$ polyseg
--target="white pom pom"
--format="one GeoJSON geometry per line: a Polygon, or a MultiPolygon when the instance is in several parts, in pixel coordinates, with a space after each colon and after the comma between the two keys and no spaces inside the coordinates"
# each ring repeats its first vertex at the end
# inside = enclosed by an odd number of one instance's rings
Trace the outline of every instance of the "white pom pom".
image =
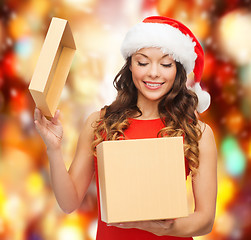
{"type": "Polygon", "coordinates": [[[201,113],[207,110],[210,105],[211,99],[210,94],[207,92],[203,90],[202,89],[200,85],[201,84],[197,82],[196,84],[195,82],[195,86],[194,84],[193,90],[196,94],[198,98],[199,102],[198,103],[197,110],[200,114],[201,113]]]}

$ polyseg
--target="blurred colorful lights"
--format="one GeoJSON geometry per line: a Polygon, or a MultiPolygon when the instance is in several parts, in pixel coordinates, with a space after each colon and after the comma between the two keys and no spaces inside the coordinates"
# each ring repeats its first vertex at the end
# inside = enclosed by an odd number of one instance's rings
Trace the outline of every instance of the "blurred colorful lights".
{"type": "Polygon", "coordinates": [[[19,39],[18,40],[15,45],[15,51],[19,57],[24,58],[28,58],[31,54],[33,50],[33,46],[32,39],[28,37],[24,37],[19,39]]]}
{"type": "Polygon", "coordinates": [[[222,143],[221,150],[226,167],[226,171],[232,176],[236,177],[242,175],[246,167],[246,159],[245,155],[241,149],[236,139],[232,137],[226,137],[223,141],[222,143]]]}

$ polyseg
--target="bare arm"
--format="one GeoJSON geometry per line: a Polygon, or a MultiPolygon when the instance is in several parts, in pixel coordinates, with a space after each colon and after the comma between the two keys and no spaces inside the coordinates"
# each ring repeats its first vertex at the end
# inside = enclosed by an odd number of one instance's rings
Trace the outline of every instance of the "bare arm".
{"type": "Polygon", "coordinates": [[[197,174],[193,176],[192,180],[194,200],[195,202],[195,208],[194,213],[185,218],[180,218],[176,220],[173,225],[170,229],[167,234],[176,236],[185,237],[198,236],[208,234],[212,229],[214,221],[215,215],[216,206],[217,190],[217,153],[216,146],[213,134],[211,128],[207,125],[201,139],[199,143],[200,156],[199,157],[200,165],[197,174]]]}
{"type": "Polygon", "coordinates": [[[86,193],[94,173],[94,168],[93,155],[91,149],[91,144],[93,140],[93,132],[92,123],[99,117],[99,113],[93,113],[85,122],[79,138],[75,156],[69,170],[66,169],[63,159],[61,148],[61,141],[63,133],[62,127],[58,119],[58,113],[56,113],[54,118],[50,121],[45,118],[37,108],[35,111],[35,124],[37,129],[44,141],[47,147],[47,152],[50,165],[50,171],[52,186],[59,205],[65,213],[69,213],[78,208],[82,201],[86,193]]]}
{"type": "Polygon", "coordinates": [[[148,231],[160,236],[167,235],[182,237],[190,237],[204,235],[210,232],[214,222],[216,205],[217,187],[217,152],[213,133],[210,127],[206,126],[205,130],[199,143],[200,156],[199,157],[200,165],[197,174],[193,176],[192,182],[193,186],[193,192],[195,203],[195,211],[187,217],[181,218],[174,220],[152,221],[137,222],[117,224],[111,224],[111,225],[123,228],[137,228],[148,231]]]}

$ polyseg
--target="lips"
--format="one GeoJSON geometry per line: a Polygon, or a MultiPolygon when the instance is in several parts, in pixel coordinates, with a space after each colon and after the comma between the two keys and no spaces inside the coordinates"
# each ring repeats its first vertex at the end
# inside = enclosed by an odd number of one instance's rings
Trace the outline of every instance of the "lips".
{"type": "Polygon", "coordinates": [[[158,89],[165,83],[163,81],[162,83],[156,82],[147,82],[143,81],[146,87],[153,90],[158,89]]]}

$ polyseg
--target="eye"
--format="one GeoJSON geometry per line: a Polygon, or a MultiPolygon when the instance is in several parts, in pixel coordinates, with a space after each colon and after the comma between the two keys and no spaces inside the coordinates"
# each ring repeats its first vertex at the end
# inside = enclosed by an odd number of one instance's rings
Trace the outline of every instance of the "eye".
{"type": "Polygon", "coordinates": [[[168,64],[160,64],[164,67],[168,67],[167,68],[172,66],[172,63],[168,64]]]}
{"type": "Polygon", "coordinates": [[[147,63],[143,63],[138,61],[138,65],[141,66],[145,66],[149,64],[147,63]]]}

